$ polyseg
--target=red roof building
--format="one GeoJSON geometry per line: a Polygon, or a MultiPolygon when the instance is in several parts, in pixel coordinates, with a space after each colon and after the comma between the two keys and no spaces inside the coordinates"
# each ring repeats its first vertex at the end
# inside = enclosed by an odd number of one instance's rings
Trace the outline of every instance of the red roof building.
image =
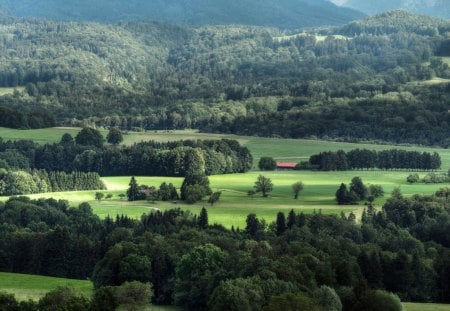
{"type": "Polygon", "coordinates": [[[291,162],[277,162],[277,169],[289,169],[294,170],[297,165],[297,163],[291,162]]]}

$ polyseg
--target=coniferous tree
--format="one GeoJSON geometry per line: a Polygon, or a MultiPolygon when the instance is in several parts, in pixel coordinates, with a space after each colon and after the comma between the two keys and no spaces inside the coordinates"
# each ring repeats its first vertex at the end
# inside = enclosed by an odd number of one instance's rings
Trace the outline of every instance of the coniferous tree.
{"type": "Polygon", "coordinates": [[[139,189],[138,185],[134,176],[132,176],[129,185],[129,189],[128,187],[127,193],[128,201],[134,201],[138,199],[139,195],[139,189]]]}
{"type": "Polygon", "coordinates": [[[287,226],[290,230],[295,225],[296,221],[296,215],[293,209],[292,208],[288,215],[287,220],[287,226]]]}
{"type": "Polygon", "coordinates": [[[205,229],[208,227],[208,214],[206,208],[203,207],[201,210],[200,215],[198,220],[198,224],[200,228],[205,229]]]}
{"type": "Polygon", "coordinates": [[[283,212],[278,212],[276,222],[276,233],[278,236],[283,234],[286,230],[286,220],[285,216],[283,212]]]}

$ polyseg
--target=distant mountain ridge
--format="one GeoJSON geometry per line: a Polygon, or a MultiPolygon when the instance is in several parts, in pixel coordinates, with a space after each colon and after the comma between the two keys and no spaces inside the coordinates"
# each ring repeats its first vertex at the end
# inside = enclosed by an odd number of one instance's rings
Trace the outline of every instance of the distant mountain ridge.
{"type": "Polygon", "coordinates": [[[15,16],[22,17],[41,17],[58,20],[110,22],[138,20],[152,20],[191,25],[220,24],[241,24],[278,27],[291,29],[327,25],[342,25],[354,20],[362,18],[364,14],[353,9],[339,7],[326,0],[191,0],[97,0],[93,1],[83,0],[64,1],[60,0],[0,0],[0,7],[15,16]]]}
{"type": "Polygon", "coordinates": [[[368,14],[374,14],[390,10],[399,9],[405,9],[415,13],[423,14],[441,18],[450,19],[450,0],[379,0],[375,1],[359,0],[329,0],[333,3],[358,10],[368,14]]]}

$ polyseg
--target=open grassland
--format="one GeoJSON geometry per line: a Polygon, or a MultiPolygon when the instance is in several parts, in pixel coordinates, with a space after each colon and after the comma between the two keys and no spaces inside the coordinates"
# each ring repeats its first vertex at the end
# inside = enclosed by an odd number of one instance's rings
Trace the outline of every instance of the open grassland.
{"type": "Polygon", "coordinates": [[[79,290],[88,297],[92,296],[93,286],[92,282],[85,280],[77,280],[42,276],[7,273],[0,272],[0,291],[14,294],[17,299],[21,301],[26,300],[38,300],[48,292],[60,286],[70,285],[79,290]]]}
{"type": "MultiPolygon", "coordinates": [[[[362,213],[363,205],[343,206],[336,205],[334,195],[339,185],[343,182],[348,184],[353,176],[360,176],[366,184],[378,184],[383,186],[386,196],[377,200],[376,205],[381,206],[394,188],[399,187],[405,196],[410,196],[414,194],[431,194],[440,188],[449,185],[441,184],[417,184],[411,185],[406,183],[406,178],[409,172],[403,171],[392,172],[376,171],[352,171],[336,173],[332,172],[287,171],[283,172],[251,172],[244,174],[237,174],[210,176],[211,187],[216,191],[222,191],[221,201],[212,206],[205,202],[188,205],[178,202],[152,202],[144,201],[130,202],[119,196],[126,193],[130,177],[108,177],[102,178],[108,189],[102,192],[113,194],[112,199],[97,201],[94,198],[96,191],[66,192],[31,195],[32,198],[49,197],[68,200],[74,205],[84,202],[89,202],[96,214],[103,218],[109,216],[114,217],[118,214],[123,214],[138,219],[142,214],[150,212],[156,209],[165,210],[173,208],[182,208],[198,215],[203,206],[208,208],[210,223],[218,223],[228,227],[233,226],[243,228],[247,214],[254,213],[268,222],[275,221],[277,212],[282,211],[286,213],[293,209],[297,212],[311,213],[320,211],[325,214],[338,214],[343,211],[347,214],[353,211],[358,217],[362,213]],[[269,198],[263,198],[257,195],[253,198],[247,196],[247,191],[252,189],[258,174],[263,174],[273,180],[274,189],[269,198]],[[293,199],[291,185],[299,180],[305,184],[305,188],[298,200],[293,199]]],[[[160,177],[136,177],[138,183],[158,187],[163,182],[171,182],[177,187],[181,186],[182,178],[160,177]]]]}
{"type": "Polygon", "coordinates": [[[403,303],[403,310],[406,311],[450,311],[450,305],[448,304],[442,304],[422,303],[403,303]]]}
{"type": "MultiPolygon", "coordinates": [[[[442,161],[442,166],[445,170],[450,167],[450,149],[412,146],[403,146],[347,143],[318,140],[292,139],[270,138],[202,133],[193,130],[185,130],[183,131],[164,131],[130,132],[124,136],[124,144],[129,145],[137,142],[153,140],[160,142],[193,139],[219,139],[224,138],[235,139],[250,149],[255,159],[255,168],[258,160],[262,156],[268,156],[273,157],[278,160],[299,162],[308,160],[311,155],[326,151],[336,151],[341,149],[347,151],[358,148],[364,148],[372,150],[383,150],[395,148],[409,150],[437,152],[441,155],[442,161]]],[[[5,140],[11,140],[28,139],[33,140],[39,143],[49,143],[58,142],[64,133],[69,133],[74,137],[78,132],[80,128],[55,128],[32,130],[17,130],[0,128],[0,136],[5,140]]],[[[106,136],[107,131],[102,131],[103,135],[106,136]]]]}
{"type": "Polygon", "coordinates": [[[20,92],[24,91],[25,88],[23,87],[15,87],[17,88],[9,87],[0,87],[0,96],[9,95],[13,94],[15,90],[19,91],[20,92]]]}
{"type": "MultiPolygon", "coordinates": [[[[450,167],[450,149],[420,147],[345,143],[314,140],[267,138],[201,133],[191,130],[184,131],[158,131],[138,133],[129,133],[124,136],[124,144],[132,144],[136,142],[152,140],[161,142],[191,139],[215,139],[228,138],[235,139],[250,149],[255,159],[255,170],[245,174],[234,174],[209,177],[214,191],[222,191],[220,202],[208,209],[210,222],[222,224],[228,227],[234,226],[242,228],[245,224],[245,218],[250,213],[254,213],[270,222],[274,220],[278,211],[288,212],[292,209],[309,213],[320,210],[324,213],[334,214],[355,212],[359,216],[362,212],[363,206],[336,206],[334,195],[341,182],[349,183],[353,176],[360,176],[366,184],[381,184],[386,192],[386,197],[378,199],[375,203],[380,206],[394,188],[399,187],[404,195],[409,196],[416,194],[433,194],[437,189],[450,185],[446,184],[406,184],[406,178],[411,172],[405,171],[363,171],[329,172],[295,171],[265,172],[263,174],[271,178],[274,184],[274,190],[269,198],[262,198],[258,196],[251,198],[247,196],[247,192],[252,189],[255,181],[260,172],[256,171],[257,160],[262,156],[271,156],[278,160],[299,162],[308,160],[309,156],[323,151],[350,150],[357,148],[365,148],[373,150],[381,150],[395,148],[421,151],[436,151],[441,155],[444,172],[450,167]],[[292,198],[291,185],[300,180],[306,185],[298,201],[292,198]]],[[[105,177],[103,179],[108,189],[105,193],[113,193],[113,199],[94,201],[95,191],[55,193],[32,195],[33,198],[46,197],[69,200],[73,205],[88,201],[93,207],[94,212],[101,217],[112,216],[123,214],[136,218],[155,209],[183,208],[197,214],[203,206],[209,206],[205,201],[192,205],[169,202],[129,202],[118,195],[125,194],[130,177],[105,177]]],[[[25,131],[0,128],[0,136],[4,139],[32,139],[41,143],[58,141],[63,134],[67,132],[75,136],[79,129],[75,128],[57,128],[25,131]]],[[[157,187],[163,182],[171,182],[177,187],[181,187],[182,178],[158,177],[137,177],[138,183],[157,187]]],[[[418,173],[423,177],[426,173],[418,173]]]]}

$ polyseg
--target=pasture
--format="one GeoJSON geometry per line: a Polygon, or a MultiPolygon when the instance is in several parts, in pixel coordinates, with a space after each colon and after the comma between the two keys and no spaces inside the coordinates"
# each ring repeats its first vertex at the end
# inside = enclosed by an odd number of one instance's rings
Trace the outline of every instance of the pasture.
{"type": "MultiPolygon", "coordinates": [[[[311,155],[326,151],[336,151],[341,149],[347,151],[358,148],[364,148],[377,151],[395,148],[407,150],[411,151],[414,150],[422,152],[426,151],[431,152],[436,151],[441,155],[442,161],[442,168],[445,170],[450,167],[450,149],[437,148],[418,146],[403,146],[371,144],[363,143],[348,143],[318,140],[269,138],[218,134],[200,133],[195,130],[182,130],[178,131],[162,131],[130,132],[124,135],[124,144],[128,145],[139,142],[153,140],[160,142],[183,140],[192,139],[192,140],[203,139],[220,139],[224,138],[237,140],[243,145],[249,148],[254,158],[255,169],[260,156],[269,156],[278,160],[299,162],[308,160],[311,155]]],[[[29,139],[39,143],[49,143],[58,142],[64,133],[69,133],[74,137],[78,132],[80,128],[72,128],[62,127],[32,130],[18,130],[3,128],[0,127],[0,137],[4,140],[10,140],[29,139]]],[[[106,136],[107,130],[102,130],[103,135],[106,136]]]]}
{"type": "MultiPolygon", "coordinates": [[[[218,223],[230,228],[231,226],[243,228],[247,214],[254,213],[259,217],[264,218],[269,223],[275,220],[277,212],[281,211],[287,214],[291,209],[309,214],[320,211],[326,214],[354,213],[358,216],[362,215],[363,205],[340,206],[336,205],[334,195],[341,182],[349,183],[354,176],[360,176],[365,184],[379,184],[384,188],[386,195],[375,202],[376,206],[381,206],[394,188],[399,187],[405,196],[410,196],[414,194],[431,194],[445,185],[423,184],[417,184],[411,185],[406,183],[406,178],[409,172],[403,171],[390,172],[378,171],[352,171],[335,173],[331,172],[289,171],[261,172],[253,171],[245,174],[218,175],[209,177],[213,191],[221,191],[222,195],[219,202],[212,206],[205,201],[190,205],[177,202],[153,202],[143,201],[129,202],[124,198],[119,196],[126,193],[130,177],[106,177],[102,178],[109,190],[102,191],[106,194],[112,194],[113,198],[100,201],[94,199],[96,191],[68,192],[29,195],[33,198],[48,197],[68,200],[74,205],[84,202],[90,202],[94,212],[102,218],[123,214],[138,219],[142,214],[150,212],[156,209],[165,210],[173,208],[182,208],[198,215],[203,206],[208,208],[209,219],[210,223],[218,223]],[[263,198],[257,194],[252,198],[247,195],[248,190],[251,190],[259,174],[263,174],[271,179],[274,185],[274,189],[269,198],[263,198]],[[300,180],[306,185],[298,200],[293,199],[291,185],[300,180]]],[[[182,178],[166,177],[151,177],[137,176],[136,180],[140,184],[157,187],[163,182],[171,182],[177,187],[181,186],[182,178]]]]}
{"type": "Polygon", "coordinates": [[[0,291],[6,292],[15,295],[16,299],[20,301],[29,300],[38,300],[48,292],[60,286],[72,286],[80,291],[89,298],[92,294],[93,290],[93,286],[92,282],[85,280],[76,280],[43,276],[8,273],[0,272],[0,291]]]}
{"type": "Polygon", "coordinates": [[[450,305],[446,304],[442,304],[422,303],[402,303],[404,311],[450,311],[450,305]]]}
{"type": "MultiPolygon", "coordinates": [[[[269,198],[248,197],[247,192],[252,190],[257,177],[261,172],[257,171],[257,162],[261,156],[271,156],[278,160],[299,162],[308,160],[309,156],[324,151],[349,150],[357,148],[365,148],[373,150],[381,150],[395,148],[421,151],[436,151],[441,155],[443,172],[450,168],[450,149],[422,147],[347,143],[315,140],[268,138],[200,133],[194,130],[177,131],[130,132],[124,135],[124,144],[128,145],[142,141],[154,140],[160,142],[191,139],[217,139],[226,138],[235,139],[250,149],[255,159],[253,169],[250,173],[210,176],[212,190],[223,192],[220,201],[212,207],[205,201],[191,205],[169,202],[130,202],[118,196],[126,193],[130,177],[104,177],[103,179],[108,189],[105,193],[114,195],[111,199],[99,201],[94,200],[95,191],[37,194],[30,197],[50,197],[69,200],[74,205],[87,201],[91,204],[95,213],[103,218],[109,215],[113,217],[119,213],[136,218],[155,209],[165,210],[172,208],[182,208],[197,214],[203,206],[208,207],[210,223],[218,223],[228,227],[244,227],[246,217],[249,213],[253,213],[269,222],[273,221],[280,210],[287,213],[292,209],[298,212],[311,213],[318,211],[329,214],[349,213],[353,211],[358,216],[362,213],[363,205],[343,206],[336,205],[334,195],[341,182],[349,184],[353,176],[360,176],[365,184],[377,184],[383,186],[386,196],[377,200],[375,204],[380,207],[395,187],[399,187],[404,195],[409,196],[416,194],[432,194],[437,190],[448,185],[442,184],[432,185],[420,184],[408,185],[405,178],[411,173],[407,171],[356,171],[338,172],[289,171],[267,172],[261,173],[273,180],[274,190],[269,198]],[[300,180],[306,185],[298,200],[293,199],[291,185],[300,180]]],[[[57,128],[34,130],[15,130],[0,128],[0,136],[4,139],[32,139],[39,143],[57,142],[66,131],[74,136],[80,128],[57,128]]],[[[136,177],[139,184],[158,187],[163,182],[171,182],[177,187],[181,186],[182,178],[158,177],[136,177]]],[[[422,171],[421,178],[426,174],[422,171]]]]}

